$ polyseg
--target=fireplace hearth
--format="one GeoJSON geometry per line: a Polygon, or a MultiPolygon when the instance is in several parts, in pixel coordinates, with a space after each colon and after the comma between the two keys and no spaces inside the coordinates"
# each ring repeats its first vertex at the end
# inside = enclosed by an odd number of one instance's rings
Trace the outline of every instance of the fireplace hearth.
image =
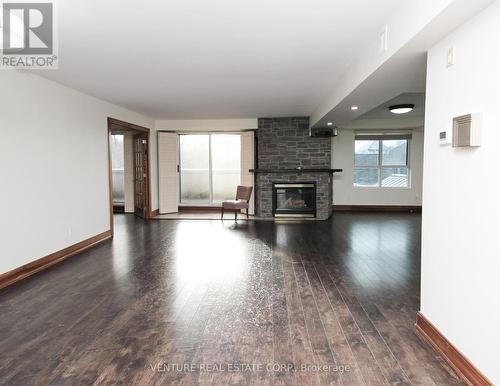
{"type": "Polygon", "coordinates": [[[276,217],[316,217],[316,184],[313,182],[287,183],[278,182],[280,183],[273,183],[273,215],[276,217]]]}

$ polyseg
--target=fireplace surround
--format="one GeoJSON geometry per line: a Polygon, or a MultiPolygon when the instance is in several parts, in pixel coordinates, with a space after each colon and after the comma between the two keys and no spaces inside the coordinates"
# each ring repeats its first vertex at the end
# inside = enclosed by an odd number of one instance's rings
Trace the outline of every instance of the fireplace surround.
{"type": "MultiPolygon", "coordinates": [[[[287,118],[259,118],[256,133],[256,158],[255,169],[250,170],[255,175],[255,205],[256,215],[260,217],[294,217],[303,215],[320,220],[325,220],[329,218],[332,212],[332,174],[341,170],[332,169],[331,160],[331,138],[309,137],[309,119],[305,117],[289,117],[287,118]],[[309,193],[307,200],[308,208],[279,208],[278,204],[280,195],[273,191],[275,184],[314,184],[314,200],[309,193]],[[300,213],[301,209],[309,213],[300,213]]],[[[290,194],[285,200],[291,199],[293,205],[294,196],[290,194]]],[[[298,207],[301,199],[295,198],[298,207]]]]}

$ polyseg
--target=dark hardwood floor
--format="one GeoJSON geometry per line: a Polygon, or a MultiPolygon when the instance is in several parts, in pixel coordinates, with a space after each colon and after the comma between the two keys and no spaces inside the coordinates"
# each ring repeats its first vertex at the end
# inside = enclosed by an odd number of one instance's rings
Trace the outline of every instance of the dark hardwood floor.
{"type": "Polygon", "coordinates": [[[300,222],[164,221],[144,221],[129,215],[115,215],[115,238],[27,279],[0,291],[0,385],[173,384],[266,384],[289,385],[341,384],[346,385],[405,384],[444,385],[461,383],[441,359],[414,335],[414,323],[419,304],[420,268],[420,216],[415,214],[338,213],[328,222],[300,222]]]}

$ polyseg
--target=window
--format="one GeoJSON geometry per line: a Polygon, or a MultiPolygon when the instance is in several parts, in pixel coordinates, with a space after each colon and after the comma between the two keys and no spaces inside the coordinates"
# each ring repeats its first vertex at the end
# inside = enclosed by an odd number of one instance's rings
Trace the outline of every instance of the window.
{"type": "Polygon", "coordinates": [[[181,203],[192,204],[210,204],[210,170],[209,166],[210,160],[209,143],[210,135],[180,135],[180,179],[181,203]]]}
{"type": "Polygon", "coordinates": [[[241,147],[239,134],[195,134],[191,135],[180,135],[180,195],[182,204],[201,205],[216,205],[225,200],[234,199],[237,187],[240,183],[241,176],[240,159],[241,147]]]}
{"type": "Polygon", "coordinates": [[[228,134],[211,135],[211,152],[212,182],[212,200],[214,204],[219,204],[223,201],[230,199],[234,199],[236,192],[236,188],[241,182],[241,146],[240,135],[228,134]]]}
{"type": "Polygon", "coordinates": [[[405,188],[409,187],[409,177],[408,152],[410,136],[406,135],[386,135],[388,136],[357,135],[355,141],[355,148],[354,187],[361,187],[405,188]]]}

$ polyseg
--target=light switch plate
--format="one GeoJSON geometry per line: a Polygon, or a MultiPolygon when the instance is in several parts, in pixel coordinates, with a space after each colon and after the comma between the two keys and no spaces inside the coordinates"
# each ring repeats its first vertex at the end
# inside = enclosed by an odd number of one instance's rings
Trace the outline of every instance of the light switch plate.
{"type": "Polygon", "coordinates": [[[387,51],[388,47],[388,26],[387,23],[384,27],[383,31],[381,33],[379,38],[380,42],[380,52],[384,52],[387,51]]]}
{"type": "Polygon", "coordinates": [[[455,65],[455,47],[450,47],[447,52],[447,67],[451,67],[451,66],[455,65]]]}

